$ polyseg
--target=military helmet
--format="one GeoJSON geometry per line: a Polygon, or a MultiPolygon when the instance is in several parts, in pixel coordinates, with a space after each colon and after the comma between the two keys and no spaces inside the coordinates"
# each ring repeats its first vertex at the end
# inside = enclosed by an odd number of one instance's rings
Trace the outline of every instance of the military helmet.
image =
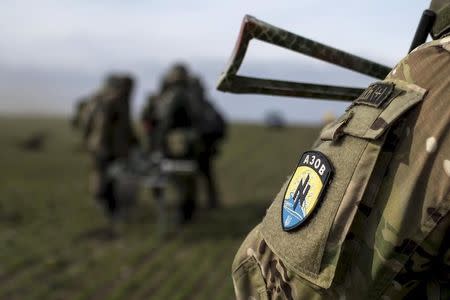
{"type": "Polygon", "coordinates": [[[121,82],[120,76],[119,76],[116,74],[109,74],[106,78],[104,84],[105,87],[116,87],[120,86],[120,80],[121,82]]]}
{"type": "Polygon", "coordinates": [[[115,74],[110,74],[106,77],[105,82],[105,86],[112,87],[120,87],[118,88],[127,87],[132,87],[134,81],[132,76],[127,74],[123,74],[113,73],[115,74]]]}
{"type": "Polygon", "coordinates": [[[169,84],[173,84],[181,82],[186,82],[189,78],[188,70],[185,64],[181,63],[175,63],[170,69],[166,75],[164,79],[165,83],[171,85],[169,84]]]}
{"type": "Polygon", "coordinates": [[[131,75],[125,75],[120,78],[121,84],[121,88],[125,90],[131,90],[133,86],[134,81],[131,75]]]}
{"type": "Polygon", "coordinates": [[[431,33],[433,39],[437,39],[441,37],[445,34],[450,33],[450,0],[432,0],[430,5],[430,9],[436,14],[436,19],[432,28],[431,33]]]}

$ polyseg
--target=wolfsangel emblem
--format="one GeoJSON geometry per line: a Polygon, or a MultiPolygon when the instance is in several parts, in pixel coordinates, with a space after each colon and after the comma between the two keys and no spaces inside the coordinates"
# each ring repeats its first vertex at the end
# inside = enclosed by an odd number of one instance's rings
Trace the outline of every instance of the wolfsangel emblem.
{"type": "Polygon", "coordinates": [[[288,231],[295,229],[307,219],[311,214],[323,195],[324,191],[333,172],[331,164],[325,155],[317,151],[308,151],[303,154],[297,167],[289,183],[283,198],[281,221],[283,230],[288,231]]]}

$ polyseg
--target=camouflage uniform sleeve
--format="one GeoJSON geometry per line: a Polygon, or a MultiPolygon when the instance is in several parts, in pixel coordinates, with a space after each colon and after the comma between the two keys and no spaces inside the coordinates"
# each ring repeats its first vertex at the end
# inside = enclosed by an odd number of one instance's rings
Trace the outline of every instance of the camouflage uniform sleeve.
{"type": "MultiPolygon", "coordinates": [[[[407,142],[400,143],[399,147],[410,147],[408,162],[414,162],[415,167],[410,167],[408,175],[403,178],[415,184],[414,195],[410,197],[411,204],[423,207],[423,223],[417,230],[423,230],[427,227],[433,227],[431,231],[417,247],[394,280],[397,283],[404,287],[411,297],[420,295],[436,299],[449,299],[450,295],[449,241],[450,227],[450,216],[448,212],[450,208],[450,61],[450,38],[431,42],[432,45],[425,45],[416,50],[394,68],[389,77],[417,84],[425,88],[428,92],[420,110],[414,112],[407,122],[406,133],[409,137],[407,142]]],[[[387,221],[394,216],[387,215],[387,221]]],[[[405,184],[408,188],[411,184],[405,184]]]]}

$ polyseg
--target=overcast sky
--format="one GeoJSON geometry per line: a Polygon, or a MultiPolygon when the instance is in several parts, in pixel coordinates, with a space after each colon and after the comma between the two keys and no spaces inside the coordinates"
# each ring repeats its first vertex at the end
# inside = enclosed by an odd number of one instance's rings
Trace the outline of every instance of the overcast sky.
{"type": "MultiPolygon", "coordinates": [[[[138,81],[135,97],[135,111],[139,110],[146,93],[156,88],[158,79],[173,61],[188,61],[194,72],[203,76],[217,105],[229,118],[259,120],[269,111],[281,111],[290,121],[315,121],[327,110],[340,112],[345,106],[328,102],[261,96],[222,94],[214,90],[217,79],[227,63],[235,42],[243,15],[249,14],[277,26],[298,34],[390,66],[406,54],[422,11],[428,6],[429,1],[405,0],[339,1],[333,0],[272,1],[258,0],[196,1],[90,0],[43,0],[37,1],[3,0],[0,15],[0,112],[27,113],[31,112],[70,113],[76,99],[93,91],[100,83],[106,72],[113,70],[128,71],[134,74],[138,81]]],[[[267,44],[252,43],[242,70],[246,74],[296,80],[363,86],[374,80],[267,44]]]]}

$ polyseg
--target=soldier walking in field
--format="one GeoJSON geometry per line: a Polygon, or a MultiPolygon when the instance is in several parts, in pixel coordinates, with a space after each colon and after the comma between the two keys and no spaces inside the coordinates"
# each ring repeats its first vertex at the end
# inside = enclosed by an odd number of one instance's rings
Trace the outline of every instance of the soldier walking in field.
{"type": "MultiPolygon", "coordinates": [[[[218,206],[218,198],[213,169],[212,159],[216,156],[219,142],[225,135],[225,121],[206,98],[203,86],[198,78],[190,75],[185,64],[175,64],[163,78],[160,92],[150,96],[142,115],[142,123],[153,155],[160,153],[162,157],[178,160],[189,160],[196,163],[199,174],[179,174],[172,177],[178,188],[180,220],[187,221],[191,218],[198,200],[197,189],[197,180],[201,178],[205,185],[208,203],[208,207],[213,208],[218,206]]],[[[162,199],[162,189],[157,186],[153,191],[155,199],[162,199]]]]}
{"type": "Polygon", "coordinates": [[[96,199],[105,209],[108,216],[112,219],[117,218],[119,211],[119,207],[118,200],[115,193],[115,181],[107,174],[108,168],[112,162],[118,159],[127,157],[131,148],[138,142],[132,129],[130,117],[130,100],[133,84],[133,79],[129,76],[110,75],[107,79],[105,85],[100,92],[93,97],[91,110],[88,123],[85,128],[88,142],[88,148],[92,156],[93,160],[92,188],[96,199]]]}
{"type": "MultiPolygon", "coordinates": [[[[163,87],[161,93],[158,97],[157,104],[154,109],[155,128],[152,132],[153,150],[161,154],[161,156],[170,159],[195,161],[198,156],[199,137],[198,132],[195,126],[195,120],[192,102],[192,96],[189,84],[189,75],[185,65],[177,64],[170,69],[163,82],[163,87]]],[[[197,193],[196,180],[196,174],[176,174],[170,178],[175,184],[177,198],[176,203],[178,214],[174,222],[181,223],[189,221],[192,217],[195,210],[197,193]]]]}

